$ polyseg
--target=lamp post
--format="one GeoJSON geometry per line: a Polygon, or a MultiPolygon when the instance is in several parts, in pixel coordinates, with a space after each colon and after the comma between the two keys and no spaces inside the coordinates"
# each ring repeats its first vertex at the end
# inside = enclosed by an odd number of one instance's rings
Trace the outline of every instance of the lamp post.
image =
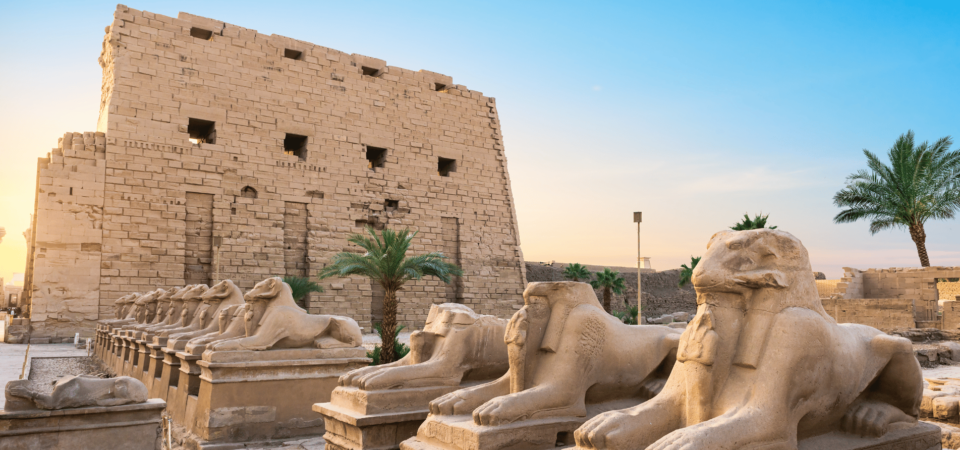
{"type": "Polygon", "coordinates": [[[642,221],[642,212],[633,212],[633,219],[637,226],[638,257],[637,264],[637,276],[638,280],[637,299],[638,312],[637,317],[637,323],[640,324],[643,310],[642,303],[642,293],[641,269],[642,263],[640,247],[640,225],[642,221]]]}

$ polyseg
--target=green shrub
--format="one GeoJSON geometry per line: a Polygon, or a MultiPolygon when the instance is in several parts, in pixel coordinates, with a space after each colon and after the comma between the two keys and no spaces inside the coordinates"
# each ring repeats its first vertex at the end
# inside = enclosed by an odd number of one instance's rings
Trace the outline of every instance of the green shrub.
{"type": "MultiPolygon", "coordinates": [[[[397,325],[394,338],[394,344],[395,354],[398,360],[404,357],[409,353],[410,349],[407,345],[402,343],[399,339],[399,335],[401,331],[406,326],[402,325],[397,325]]],[[[367,352],[367,357],[373,359],[370,365],[374,366],[380,364],[381,345],[377,345],[372,352],[367,352]]],[[[383,340],[382,329],[379,323],[374,325],[374,329],[381,338],[381,343],[383,340]]]]}

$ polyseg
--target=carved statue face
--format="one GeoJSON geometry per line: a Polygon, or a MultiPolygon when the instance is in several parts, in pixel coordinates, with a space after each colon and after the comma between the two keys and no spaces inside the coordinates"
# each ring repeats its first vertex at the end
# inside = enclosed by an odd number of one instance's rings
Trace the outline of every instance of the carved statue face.
{"type": "Polygon", "coordinates": [[[204,303],[216,306],[221,302],[232,294],[237,289],[233,282],[229,280],[225,280],[216,284],[216,285],[202,293],[201,299],[204,303]]]}
{"type": "Polygon", "coordinates": [[[804,271],[810,272],[810,264],[806,251],[798,240],[788,233],[778,230],[760,229],[744,231],[722,231],[713,236],[702,259],[693,272],[693,283],[698,293],[715,292],[737,293],[744,294],[753,290],[767,288],[785,289],[794,282],[797,275],[804,271]]]}
{"type": "Polygon", "coordinates": [[[259,301],[266,301],[277,297],[282,291],[285,284],[280,277],[270,277],[258,283],[249,291],[244,295],[244,299],[246,302],[253,303],[259,301]]]}

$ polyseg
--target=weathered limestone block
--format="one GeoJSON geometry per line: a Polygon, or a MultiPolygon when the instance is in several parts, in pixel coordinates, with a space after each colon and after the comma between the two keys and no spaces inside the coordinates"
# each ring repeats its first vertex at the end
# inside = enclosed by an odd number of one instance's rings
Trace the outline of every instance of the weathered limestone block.
{"type": "Polygon", "coordinates": [[[908,339],[889,336],[867,326],[852,324],[837,325],[821,307],[806,250],[798,239],[781,230],[764,230],[715,233],[692,277],[698,296],[698,312],[681,338],[676,364],[664,388],[654,399],[633,408],[601,414],[584,424],[574,433],[578,448],[615,449],[654,449],[699,448],[720,450],[758,447],[856,449],[938,448],[940,432],[917,422],[922,392],[921,370],[908,339]]]}
{"type": "Polygon", "coordinates": [[[160,432],[161,414],[166,405],[162,400],[151,399],[146,402],[116,406],[93,406],[52,410],[0,410],[0,446],[6,450],[73,450],[77,449],[100,450],[128,449],[133,450],[161,450],[160,432]]]}
{"type": "Polygon", "coordinates": [[[51,394],[45,394],[29,388],[23,380],[16,380],[7,383],[5,393],[7,398],[16,397],[28,400],[34,404],[34,408],[25,408],[25,402],[16,402],[12,405],[5,405],[6,410],[40,409],[53,410],[91,406],[114,406],[135,403],[142,403],[147,401],[147,388],[139,381],[129,377],[122,377],[103,379],[97,377],[79,376],[66,376],[57,381],[51,394]]]}
{"type": "MultiPolygon", "coordinates": [[[[253,443],[300,436],[322,435],[324,430],[323,420],[311,411],[311,399],[329,401],[331,393],[337,384],[339,377],[350,371],[368,365],[364,347],[319,349],[315,348],[281,349],[262,351],[206,351],[196,363],[201,369],[200,382],[196,394],[188,395],[181,412],[171,411],[196,437],[198,445],[231,442],[253,443]]],[[[180,388],[170,387],[171,393],[180,388]]]]}
{"type": "Polygon", "coordinates": [[[509,368],[506,345],[503,340],[506,321],[492,316],[479,315],[464,305],[446,303],[432,306],[425,328],[410,335],[411,350],[405,357],[394,363],[357,369],[342,376],[328,403],[318,403],[312,408],[324,417],[326,445],[332,450],[397,449],[400,442],[415,435],[418,428],[429,413],[429,402],[443,395],[465,387],[489,381],[503,375],[509,368]]]}
{"type": "Polygon", "coordinates": [[[525,306],[512,317],[505,331],[509,362],[509,371],[496,381],[456,391],[430,402],[431,414],[421,426],[416,436],[401,443],[400,449],[449,449],[476,450],[510,448],[544,449],[573,444],[572,432],[586,420],[602,411],[636,405],[655,395],[663,386],[674,363],[680,335],[679,330],[661,326],[627,326],[604,311],[591,287],[587,283],[567,282],[530,283],[524,293],[525,306]]]}

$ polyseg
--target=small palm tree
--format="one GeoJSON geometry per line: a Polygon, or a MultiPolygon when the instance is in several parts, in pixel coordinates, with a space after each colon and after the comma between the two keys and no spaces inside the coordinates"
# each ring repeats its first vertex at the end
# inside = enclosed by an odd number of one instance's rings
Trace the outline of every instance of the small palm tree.
{"type": "Polygon", "coordinates": [[[639,308],[636,306],[629,306],[627,312],[613,311],[611,314],[621,320],[624,324],[633,325],[638,325],[638,318],[639,308]]]}
{"type": "Polygon", "coordinates": [[[847,177],[847,185],[834,196],[834,204],[844,209],[834,217],[834,223],[848,223],[863,219],[871,220],[870,229],[871,234],[890,228],[907,228],[915,244],[922,267],[931,266],[925,245],[925,222],[930,219],[952,219],[960,206],[960,150],[949,151],[952,141],[949,136],[940,139],[932,145],[924,142],[918,146],[914,144],[914,135],[911,130],[898,138],[888,154],[891,165],[884,164],[874,153],[864,149],[868,170],[861,170],[847,177]]]}
{"type": "Polygon", "coordinates": [[[308,277],[290,276],[283,277],[283,281],[290,286],[292,292],[292,296],[295,302],[302,307],[306,307],[303,301],[304,297],[313,292],[323,293],[324,291],[323,287],[314,282],[310,281],[308,277]]]}
{"type": "Polygon", "coordinates": [[[766,227],[766,223],[769,215],[756,214],[752,220],[745,212],[743,219],[732,227],[729,227],[733,230],[738,231],[767,228],[776,230],[777,226],[766,227]]]}
{"type": "Polygon", "coordinates": [[[692,280],[692,273],[701,259],[702,257],[691,257],[691,264],[689,267],[685,264],[681,265],[682,270],[680,271],[679,286],[681,288],[692,280]]]}
{"type": "Polygon", "coordinates": [[[624,279],[620,276],[619,272],[612,271],[608,268],[604,268],[604,271],[596,273],[596,280],[591,281],[591,286],[595,289],[602,289],[603,295],[603,306],[605,311],[611,313],[611,306],[612,294],[622,294],[625,289],[624,279]]]}
{"type": "Polygon", "coordinates": [[[384,229],[378,237],[376,230],[368,226],[366,230],[370,237],[355,233],[349,237],[348,241],[366,250],[364,254],[341,252],[334,256],[333,263],[320,271],[317,276],[322,279],[334,276],[344,277],[352,275],[362,275],[381,285],[385,292],[383,303],[382,340],[381,364],[396,361],[395,342],[397,323],[397,299],[396,294],[406,282],[420,279],[424,276],[433,276],[438,278],[444,283],[450,283],[453,276],[462,276],[462,270],[454,264],[445,261],[446,257],[439,251],[411,257],[405,256],[413,238],[417,233],[406,229],[399,231],[384,229]]]}
{"type": "Polygon", "coordinates": [[[587,267],[581,264],[577,263],[573,263],[565,267],[563,271],[563,276],[576,282],[578,282],[582,279],[586,280],[591,278],[591,274],[587,267]]]}

